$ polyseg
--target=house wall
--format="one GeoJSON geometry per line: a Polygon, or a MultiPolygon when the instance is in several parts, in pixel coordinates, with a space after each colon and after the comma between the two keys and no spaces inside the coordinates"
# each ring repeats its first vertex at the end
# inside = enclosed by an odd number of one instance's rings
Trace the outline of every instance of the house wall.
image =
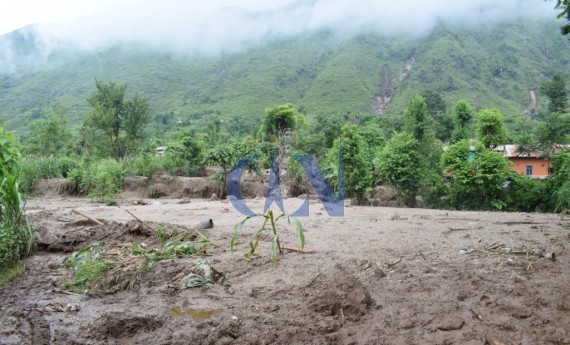
{"type": "Polygon", "coordinates": [[[549,161],[542,158],[530,158],[514,157],[510,157],[509,160],[513,163],[512,168],[517,173],[522,175],[526,175],[526,167],[529,165],[533,166],[533,176],[549,176],[549,161]]]}

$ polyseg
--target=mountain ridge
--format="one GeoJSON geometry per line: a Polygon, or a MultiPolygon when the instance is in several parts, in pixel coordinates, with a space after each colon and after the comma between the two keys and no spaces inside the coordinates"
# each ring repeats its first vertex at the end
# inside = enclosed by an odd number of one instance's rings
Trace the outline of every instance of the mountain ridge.
{"type": "MultiPolygon", "coordinates": [[[[395,77],[413,55],[414,64],[392,93],[383,116],[400,117],[407,102],[414,94],[429,90],[441,94],[450,108],[457,98],[467,98],[477,109],[491,107],[500,109],[505,115],[508,125],[525,116],[524,111],[529,102],[529,91],[558,72],[570,78],[570,43],[559,34],[557,21],[531,21],[518,19],[479,29],[451,27],[441,24],[425,37],[387,36],[370,32],[344,37],[326,31],[286,38],[269,40],[264,43],[237,53],[226,53],[216,56],[188,55],[136,46],[117,46],[92,52],[87,51],[55,50],[44,61],[35,62],[33,72],[25,73],[20,67],[14,75],[0,72],[0,117],[4,118],[6,127],[21,133],[27,133],[29,121],[45,116],[45,109],[56,108],[63,112],[73,127],[78,127],[88,110],[86,99],[95,90],[94,79],[128,83],[128,92],[140,92],[147,95],[156,121],[171,122],[198,128],[209,118],[235,119],[240,125],[235,128],[241,132],[258,122],[266,107],[279,103],[292,102],[302,112],[311,115],[339,113],[374,113],[376,98],[381,92],[381,72],[386,65],[395,77]]],[[[20,32],[20,57],[33,57],[34,46],[39,40],[20,32]]],[[[12,33],[0,38],[0,60],[7,57],[6,41],[19,35],[12,33]]],[[[538,105],[545,105],[539,94],[538,105]]]]}

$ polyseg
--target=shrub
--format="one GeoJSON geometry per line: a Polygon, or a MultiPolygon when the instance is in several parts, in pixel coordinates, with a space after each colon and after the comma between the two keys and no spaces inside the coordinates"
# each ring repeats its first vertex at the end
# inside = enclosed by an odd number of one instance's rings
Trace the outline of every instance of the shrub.
{"type": "Polygon", "coordinates": [[[16,168],[18,163],[19,154],[15,147],[15,137],[10,133],[5,133],[0,126],[0,272],[0,276],[4,276],[5,271],[17,265],[20,259],[30,254],[35,244],[37,238],[37,234],[33,232],[27,222],[24,212],[24,204],[21,197],[19,183],[19,175],[16,168]]]}

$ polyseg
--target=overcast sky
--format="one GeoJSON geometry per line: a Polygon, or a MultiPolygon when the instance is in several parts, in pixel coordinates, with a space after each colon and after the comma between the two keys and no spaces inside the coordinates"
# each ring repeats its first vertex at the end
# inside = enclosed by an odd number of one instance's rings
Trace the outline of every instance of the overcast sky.
{"type": "Polygon", "coordinates": [[[401,32],[420,34],[428,32],[440,21],[455,24],[459,23],[478,27],[492,24],[499,20],[514,16],[555,18],[554,2],[539,0],[329,0],[211,0],[204,1],[172,0],[0,0],[0,35],[29,24],[44,23],[42,34],[52,42],[69,44],[85,48],[98,48],[117,43],[130,42],[141,43],[153,46],[168,46],[176,49],[209,52],[238,49],[269,37],[281,37],[324,28],[347,32],[362,30],[373,30],[390,33],[401,32]]]}

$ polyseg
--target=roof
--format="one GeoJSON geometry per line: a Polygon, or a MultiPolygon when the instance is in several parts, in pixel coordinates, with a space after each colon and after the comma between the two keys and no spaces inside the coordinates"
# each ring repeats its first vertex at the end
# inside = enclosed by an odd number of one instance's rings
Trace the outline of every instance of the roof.
{"type": "MultiPolygon", "coordinates": [[[[506,145],[501,145],[495,148],[495,150],[503,153],[504,157],[509,158],[544,158],[544,152],[539,150],[535,150],[530,152],[526,152],[520,153],[518,150],[519,145],[508,144],[506,145]]],[[[570,150],[570,145],[554,145],[553,150],[554,152],[558,152],[566,150],[570,150]]]]}

